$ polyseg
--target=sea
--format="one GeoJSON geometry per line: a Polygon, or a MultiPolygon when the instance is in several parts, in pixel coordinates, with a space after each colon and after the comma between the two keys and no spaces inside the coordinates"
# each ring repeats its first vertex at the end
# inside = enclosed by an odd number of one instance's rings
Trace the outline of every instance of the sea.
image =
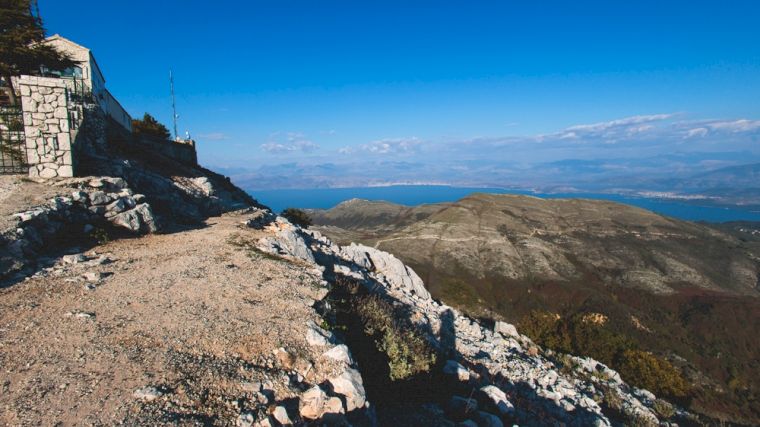
{"type": "Polygon", "coordinates": [[[557,198],[579,198],[607,200],[640,207],[664,215],[690,221],[721,222],[736,221],[760,221],[760,212],[738,207],[722,207],[703,205],[697,200],[685,200],[643,197],[614,194],[594,193],[537,193],[532,191],[497,188],[457,187],[438,185],[392,185],[394,186],[344,188],[253,190],[248,192],[260,202],[277,212],[289,207],[304,209],[329,209],[342,202],[354,198],[383,201],[410,206],[433,203],[453,202],[475,192],[501,194],[520,194],[550,199],[557,198]]]}

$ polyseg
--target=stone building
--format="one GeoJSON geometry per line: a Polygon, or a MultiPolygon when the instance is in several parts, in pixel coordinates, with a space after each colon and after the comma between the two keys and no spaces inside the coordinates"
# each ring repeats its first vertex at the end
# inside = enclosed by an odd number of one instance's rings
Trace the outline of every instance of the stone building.
{"type": "MultiPolygon", "coordinates": [[[[120,139],[139,144],[142,149],[179,160],[185,163],[197,163],[194,141],[149,140],[132,137],[132,118],[105,86],[105,79],[92,51],[57,34],[48,38],[44,42],[67,54],[77,65],[61,72],[42,68],[36,76],[24,75],[13,77],[14,86],[20,99],[20,106],[4,106],[0,116],[0,167],[0,173],[18,173],[18,168],[5,167],[12,159],[14,167],[18,165],[17,158],[24,158],[23,167],[28,169],[29,176],[42,178],[71,177],[77,175],[78,160],[83,150],[89,148],[82,141],[81,128],[85,122],[89,128],[105,129],[109,135],[120,135],[120,139]],[[13,111],[19,116],[13,117],[13,111]]],[[[100,145],[105,145],[106,131],[101,131],[100,136],[100,145]]]]}
{"type": "Polygon", "coordinates": [[[44,43],[51,45],[58,50],[66,54],[79,64],[75,67],[59,72],[44,70],[43,75],[60,78],[68,81],[71,90],[77,92],[90,93],[97,104],[101,107],[108,117],[131,132],[131,117],[116,99],[110,93],[105,86],[105,78],[91,50],[57,34],[45,39],[44,43]]]}

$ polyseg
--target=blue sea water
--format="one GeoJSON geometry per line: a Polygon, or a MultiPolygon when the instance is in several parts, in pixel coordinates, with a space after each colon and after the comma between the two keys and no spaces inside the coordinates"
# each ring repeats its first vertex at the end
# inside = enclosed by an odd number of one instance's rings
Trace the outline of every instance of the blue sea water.
{"type": "Polygon", "coordinates": [[[545,198],[582,198],[608,200],[640,207],[665,215],[685,220],[715,222],[738,221],[760,221],[760,212],[731,207],[702,206],[697,203],[677,200],[626,196],[614,194],[580,193],[559,193],[545,194],[526,191],[495,188],[460,187],[419,185],[401,185],[397,186],[352,188],[308,189],[259,190],[249,191],[252,196],[278,213],[287,207],[328,209],[346,200],[357,198],[371,200],[381,200],[404,205],[412,206],[429,203],[453,202],[475,192],[503,194],[525,194],[545,198]]]}

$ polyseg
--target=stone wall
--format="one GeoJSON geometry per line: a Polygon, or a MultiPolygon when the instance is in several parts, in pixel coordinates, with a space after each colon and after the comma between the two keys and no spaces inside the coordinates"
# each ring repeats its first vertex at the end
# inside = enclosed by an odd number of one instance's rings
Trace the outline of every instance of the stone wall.
{"type": "Polygon", "coordinates": [[[159,153],[164,156],[187,165],[193,166],[197,165],[197,155],[195,147],[195,142],[192,140],[184,140],[178,141],[154,139],[143,137],[135,137],[134,142],[151,151],[159,153]]]}
{"type": "Polygon", "coordinates": [[[29,176],[43,178],[74,177],[76,166],[74,151],[74,145],[76,130],[82,119],[82,110],[69,102],[67,85],[62,79],[27,76],[21,76],[16,81],[21,97],[26,143],[26,151],[29,168],[29,176]]]}
{"type": "Polygon", "coordinates": [[[15,84],[21,96],[27,160],[30,177],[48,179],[62,177],[74,177],[77,173],[78,159],[83,152],[101,151],[105,146],[106,137],[127,145],[150,156],[157,154],[190,166],[197,166],[197,157],[194,140],[182,141],[159,140],[131,135],[131,119],[115,99],[111,98],[111,111],[105,110],[102,103],[77,101],[71,97],[71,80],[65,79],[22,75],[14,78],[15,84]]]}

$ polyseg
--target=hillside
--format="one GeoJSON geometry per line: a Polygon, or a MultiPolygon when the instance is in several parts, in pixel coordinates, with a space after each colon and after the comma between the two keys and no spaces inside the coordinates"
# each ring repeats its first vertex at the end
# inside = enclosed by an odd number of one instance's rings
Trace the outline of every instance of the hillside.
{"type": "Polygon", "coordinates": [[[751,333],[760,325],[760,251],[753,241],[703,225],[668,218],[637,208],[604,201],[571,199],[547,200],[525,196],[476,194],[454,203],[411,208],[376,202],[353,200],[326,211],[309,211],[318,229],[341,243],[356,241],[394,254],[417,271],[434,297],[476,315],[506,320],[533,329],[536,340],[546,331],[536,327],[536,313],[554,313],[567,321],[585,313],[602,313],[606,327],[671,361],[696,385],[692,407],[710,414],[729,414],[734,419],[756,422],[760,413],[751,403],[758,390],[760,347],[751,333]]]}
{"type": "MultiPolygon", "coordinates": [[[[608,365],[590,358],[573,357],[543,349],[508,323],[479,320],[432,299],[419,275],[392,255],[369,247],[337,245],[316,232],[304,230],[273,214],[217,173],[118,144],[109,152],[94,153],[81,167],[94,175],[36,181],[15,175],[0,178],[0,297],[0,358],[4,371],[0,404],[0,423],[14,425],[235,425],[240,427],[294,425],[380,425],[453,426],[460,422],[487,426],[556,424],[612,426],[627,423],[653,426],[664,420],[699,424],[701,419],[641,387],[630,386],[608,365]]],[[[413,211],[391,207],[376,217],[356,221],[381,227],[393,217],[397,226],[411,226],[438,213],[432,205],[413,211]]]]}

